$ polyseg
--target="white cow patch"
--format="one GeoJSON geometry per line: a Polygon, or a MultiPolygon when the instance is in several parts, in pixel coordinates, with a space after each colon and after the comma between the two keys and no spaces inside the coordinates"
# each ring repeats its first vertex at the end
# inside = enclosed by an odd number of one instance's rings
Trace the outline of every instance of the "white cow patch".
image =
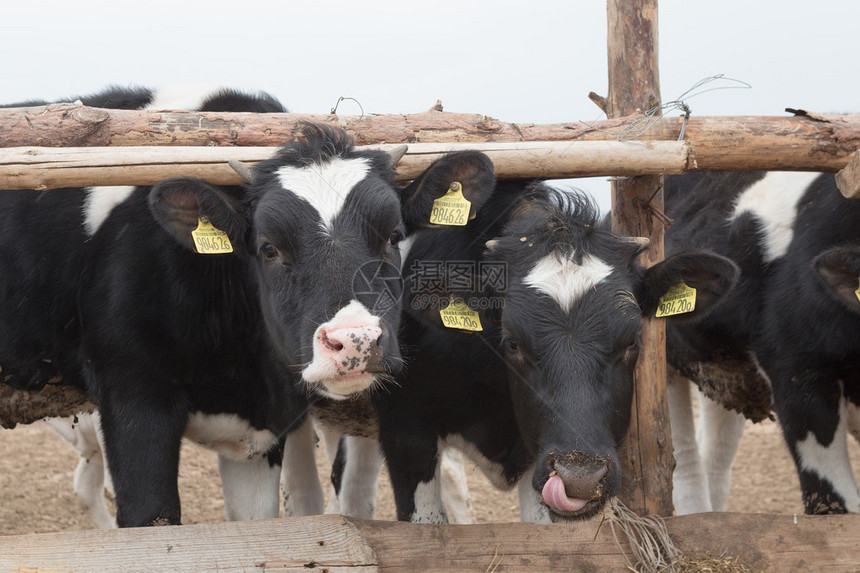
{"type": "Polygon", "coordinates": [[[593,255],[587,254],[582,257],[582,264],[578,264],[572,260],[559,257],[556,253],[550,253],[539,261],[525,278],[524,283],[552,297],[561,307],[565,311],[569,311],[573,304],[586,292],[607,278],[612,273],[612,267],[593,255]]]}
{"type": "Polygon", "coordinates": [[[797,203],[811,183],[818,177],[819,173],[789,172],[771,172],[740,195],[736,201],[735,210],[730,220],[733,220],[748,211],[759,220],[763,230],[764,261],[770,262],[784,255],[793,237],[793,228],[797,212],[797,203]]]}
{"type": "Polygon", "coordinates": [[[398,244],[398,248],[400,253],[401,259],[401,273],[404,271],[403,266],[407,259],[412,246],[413,246],[415,239],[415,235],[412,235],[401,240],[398,244]]]}
{"type": "Polygon", "coordinates": [[[268,430],[258,430],[254,428],[245,420],[234,414],[206,414],[195,412],[189,415],[185,433],[185,437],[215,451],[224,456],[237,460],[247,460],[262,456],[277,444],[276,436],[268,430]]]}
{"type": "Polygon", "coordinates": [[[340,211],[348,195],[355,185],[365,178],[370,170],[369,160],[362,158],[345,159],[336,157],[324,163],[303,167],[283,166],[277,172],[279,180],[284,188],[291,191],[310,204],[319,214],[325,227],[330,229],[331,223],[340,211]]]}
{"type": "Polygon", "coordinates": [[[510,490],[512,486],[504,479],[504,469],[501,464],[494,462],[483,456],[474,444],[465,440],[460,434],[450,434],[443,439],[439,439],[438,446],[439,451],[443,451],[446,447],[453,447],[461,451],[468,459],[474,463],[494,486],[501,490],[510,490]]]}
{"type": "Polygon", "coordinates": [[[96,186],[87,189],[83,208],[84,222],[84,227],[88,236],[93,236],[104,222],[115,207],[127,199],[134,192],[135,186],[96,186]]]}
{"type": "MultiPolygon", "coordinates": [[[[136,187],[130,186],[105,186],[88,188],[84,208],[84,223],[86,233],[90,236],[94,235],[110,214],[115,207],[127,199],[136,187]]],[[[198,109],[205,101],[218,93],[222,89],[216,86],[173,86],[154,90],[152,101],[142,109],[157,110],[187,110],[198,109]]]]}
{"type": "Polygon", "coordinates": [[[848,413],[844,397],[840,403],[839,420],[833,440],[828,446],[820,444],[813,433],[809,432],[804,440],[797,442],[796,446],[802,469],[814,473],[831,484],[834,491],[845,500],[847,511],[854,513],[860,512],[860,495],[849,461],[847,446],[848,413]]]}
{"type": "Polygon", "coordinates": [[[440,477],[440,465],[437,463],[436,472],[436,476],[428,482],[420,482],[415,490],[414,497],[414,503],[415,509],[411,521],[414,523],[423,523],[444,524],[448,523],[447,516],[444,511],[441,498],[440,477]]]}

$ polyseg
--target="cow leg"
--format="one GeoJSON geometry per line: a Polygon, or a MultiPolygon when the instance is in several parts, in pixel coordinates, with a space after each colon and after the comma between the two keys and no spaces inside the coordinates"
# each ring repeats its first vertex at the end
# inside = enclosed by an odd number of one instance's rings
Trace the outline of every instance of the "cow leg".
{"type": "Polygon", "coordinates": [[[460,524],[470,524],[475,523],[475,514],[471,499],[464,465],[461,452],[456,449],[448,447],[442,451],[441,460],[441,491],[442,501],[451,523],[460,524]]]}
{"type": "Polygon", "coordinates": [[[706,474],[699,453],[692,407],[691,382],[679,374],[674,369],[668,368],[669,375],[667,387],[672,441],[676,465],[673,474],[673,501],[676,514],[680,515],[712,511],[706,474]]]}
{"type": "Polygon", "coordinates": [[[316,464],[314,431],[312,422],[309,417],[301,427],[287,435],[284,448],[283,468],[281,478],[281,485],[284,495],[284,516],[301,516],[322,514],[324,507],[324,494],[321,484],[316,464]]]}
{"type": "Polygon", "coordinates": [[[525,472],[517,484],[521,521],[533,523],[551,523],[548,507],[542,503],[541,494],[537,491],[532,483],[535,469],[533,466],[525,472]]]}
{"type": "Polygon", "coordinates": [[[444,524],[449,522],[442,503],[441,492],[440,465],[438,461],[438,444],[436,435],[410,431],[407,425],[391,424],[398,429],[389,436],[385,430],[384,420],[380,419],[381,433],[381,443],[387,464],[394,494],[398,520],[419,523],[429,523],[444,524]]]}
{"type": "Polygon", "coordinates": [[[109,391],[101,383],[100,410],[105,449],[115,490],[117,509],[117,524],[121,527],[176,524],[182,522],[177,480],[181,439],[187,422],[188,412],[183,400],[168,392],[158,394],[159,384],[150,379],[134,380],[135,392],[109,391]]]}
{"type": "Polygon", "coordinates": [[[794,459],[798,471],[805,509],[807,514],[823,514],[853,512],[860,512],[860,497],[847,452],[848,413],[840,384],[830,384],[820,381],[813,373],[801,371],[783,382],[773,375],[774,404],[785,439],[794,459]]]}
{"type": "Polygon", "coordinates": [[[341,448],[341,442],[344,437],[340,432],[322,423],[316,423],[317,432],[321,439],[324,445],[324,449],[331,468],[330,482],[332,486],[329,495],[329,500],[325,508],[325,513],[330,514],[341,514],[338,498],[342,472],[345,465],[346,447],[341,448]]]}
{"type": "Polygon", "coordinates": [[[236,459],[222,453],[218,454],[218,466],[221,479],[225,505],[226,519],[230,521],[276,518],[279,514],[279,483],[281,472],[281,453],[275,448],[267,454],[247,459],[236,459]]]}
{"type": "Polygon", "coordinates": [[[116,527],[116,523],[105,502],[105,466],[96,428],[98,421],[98,413],[76,415],[77,422],[73,422],[71,418],[50,418],[43,421],[79,453],[79,460],[75,471],[73,485],[74,492],[79,502],[97,527],[105,529],[116,527]]]}
{"type": "Polygon", "coordinates": [[[710,506],[713,511],[724,511],[731,484],[731,469],[744,433],[745,419],[742,414],[728,410],[720,404],[708,398],[700,390],[699,395],[699,425],[697,433],[697,439],[707,475],[708,490],[710,497],[710,506]]]}
{"type": "Polygon", "coordinates": [[[337,470],[333,469],[332,477],[340,513],[347,516],[369,519],[373,519],[375,515],[379,473],[382,465],[382,457],[377,441],[362,437],[344,436],[340,441],[336,460],[337,470]]]}

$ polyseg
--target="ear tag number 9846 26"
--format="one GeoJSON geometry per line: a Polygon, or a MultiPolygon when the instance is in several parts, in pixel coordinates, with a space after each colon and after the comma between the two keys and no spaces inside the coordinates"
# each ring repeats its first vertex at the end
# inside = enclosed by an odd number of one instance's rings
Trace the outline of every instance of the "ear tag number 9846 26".
{"type": "Polygon", "coordinates": [[[430,223],[439,225],[458,226],[465,226],[469,219],[471,204],[462,194],[462,185],[458,182],[452,182],[446,194],[434,201],[430,219],[430,223]]]}
{"type": "Polygon", "coordinates": [[[202,217],[198,219],[198,227],[192,231],[192,236],[194,240],[194,245],[197,252],[203,254],[224,254],[233,252],[233,248],[227,235],[224,231],[218,229],[211,224],[208,219],[202,217]]]}

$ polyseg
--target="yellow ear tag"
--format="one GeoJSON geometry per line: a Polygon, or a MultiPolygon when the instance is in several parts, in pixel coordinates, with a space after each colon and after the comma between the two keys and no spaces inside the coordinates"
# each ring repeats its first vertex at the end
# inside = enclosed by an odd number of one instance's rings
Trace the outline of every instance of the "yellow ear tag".
{"type": "Polygon", "coordinates": [[[458,226],[465,226],[469,219],[471,203],[462,195],[462,185],[458,182],[452,182],[447,193],[434,201],[430,219],[430,223],[439,225],[458,226]]]}
{"type": "Polygon", "coordinates": [[[227,235],[225,232],[216,228],[205,218],[202,217],[198,219],[198,227],[192,231],[192,235],[196,251],[201,254],[218,254],[233,253],[233,248],[227,235]]]}
{"type": "Polygon", "coordinates": [[[470,308],[461,300],[459,301],[451,301],[448,306],[440,311],[441,318],[444,326],[448,328],[457,329],[470,332],[483,331],[478,312],[470,308]]]}
{"type": "MultiPolygon", "coordinates": [[[[860,299],[860,284],[858,284],[858,288],[856,292],[855,290],[855,294],[857,297],[859,301],[860,299]]],[[[857,282],[860,283],[860,281],[857,282]]]]}
{"type": "Polygon", "coordinates": [[[691,312],[695,309],[696,295],[696,289],[688,286],[682,282],[677,285],[669,289],[669,291],[660,298],[658,302],[658,308],[655,317],[658,318],[671,316],[691,312]]]}

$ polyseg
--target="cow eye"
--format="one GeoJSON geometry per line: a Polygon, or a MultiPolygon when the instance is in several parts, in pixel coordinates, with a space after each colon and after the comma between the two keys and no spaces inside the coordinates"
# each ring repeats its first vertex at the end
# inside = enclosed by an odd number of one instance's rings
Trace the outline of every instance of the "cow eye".
{"type": "Polygon", "coordinates": [[[398,229],[394,229],[391,233],[388,239],[388,243],[392,246],[396,246],[404,237],[404,232],[398,229]]]}
{"type": "Polygon", "coordinates": [[[513,339],[509,337],[505,339],[505,345],[507,349],[513,352],[519,350],[519,346],[517,342],[513,339]]]}
{"type": "Polygon", "coordinates": [[[269,242],[265,242],[260,245],[260,251],[263,256],[268,259],[271,260],[277,257],[279,253],[277,248],[273,244],[269,242]]]}
{"type": "Polygon", "coordinates": [[[639,345],[637,341],[626,348],[624,356],[624,361],[628,363],[635,363],[638,358],[639,352],[639,345]]]}

